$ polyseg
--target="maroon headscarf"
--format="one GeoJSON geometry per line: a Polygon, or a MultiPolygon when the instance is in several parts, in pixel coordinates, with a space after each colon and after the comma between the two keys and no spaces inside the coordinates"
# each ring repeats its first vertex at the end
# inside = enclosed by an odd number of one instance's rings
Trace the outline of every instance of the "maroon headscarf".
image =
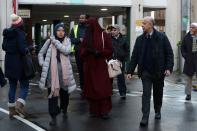
{"type": "Polygon", "coordinates": [[[88,48],[94,48],[98,50],[99,50],[103,49],[101,48],[102,40],[101,38],[103,30],[99,24],[97,19],[95,18],[89,18],[87,22],[88,24],[89,25],[87,30],[86,33],[84,40],[84,42],[88,48]]]}

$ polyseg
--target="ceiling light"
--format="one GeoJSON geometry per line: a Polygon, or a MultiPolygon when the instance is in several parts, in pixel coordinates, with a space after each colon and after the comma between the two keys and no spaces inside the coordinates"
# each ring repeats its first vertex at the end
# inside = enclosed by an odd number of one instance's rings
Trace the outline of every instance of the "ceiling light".
{"type": "Polygon", "coordinates": [[[68,15],[64,15],[65,18],[71,17],[68,15]]]}
{"type": "Polygon", "coordinates": [[[45,22],[48,20],[45,19],[41,21],[45,22]]]}
{"type": "Polygon", "coordinates": [[[103,11],[107,11],[109,9],[105,8],[102,8],[99,10],[103,11]]]}

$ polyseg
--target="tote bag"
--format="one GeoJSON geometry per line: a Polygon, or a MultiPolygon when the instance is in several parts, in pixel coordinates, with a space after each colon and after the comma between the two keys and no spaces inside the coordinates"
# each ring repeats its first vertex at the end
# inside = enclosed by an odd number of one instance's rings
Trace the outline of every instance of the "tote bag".
{"type": "MultiPolygon", "coordinates": [[[[115,59],[112,59],[108,61],[106,59],[107,66],[108,64],[108,69],[109,77],[112,78],[117,76],[121,74],[122,73],[121,68],[122,65],[120,61],[115,59]]],[[[102,37],[103,47],[104,50],[105,46],[105,45],[103,33],[102,31],[102,37]]]]}

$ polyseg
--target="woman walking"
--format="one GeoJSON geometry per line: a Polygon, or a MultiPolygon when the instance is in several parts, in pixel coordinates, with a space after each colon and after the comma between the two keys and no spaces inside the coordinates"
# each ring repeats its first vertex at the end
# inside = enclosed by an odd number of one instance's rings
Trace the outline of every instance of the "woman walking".
{"type": "Polygon", "coordinates": [[[26,42],[25,38],[25,34],[23,25],[23,21],[21,17],[16,15],[17,14],[13,14],[11,15],[12,21],[12,26],[9,28],[4,30],[3,33],[4,38],[3,40],[2,49],[6,52],[5,59],[5,76],[8,78],[9,82],[9,87],[10,85],[8,96],[9,100],[8,105],[10,118],[14,115],[18,115],[18,114],[23,117],[25,116],[24,110],[23,109],[25,105],[25,101],[28,94],[29,85],[29,81],[27,77],[26,79],[24,76],[23,62],[22,57],[29,53],[26,42]],[[19,95],[17,101],[16,98],[16,92],[18,80],[20,83],[20,90],[19,95]]]}
{"type": "Polygon", "coordinates": [[[55,38],[51,38],[47,40],[40,51],[38,55],[39,61],[39,63],[42,67],[42,72],[40,82],[39,84],[40,88],[45,88],[45,84],[47,85],[48,89],[48,105],[49,113],[52,119],[50,123],[48,123],[52,126],[56,125],[56,117],[62,110],[63,114],[63,117],[66,118],[67,116],[67,109],[69,102],[69,94],[76,88],[76,84],[73,75],[72,67],[70,62],[69,55],[71,51],[71,44],[70,39],[66,36],[64,24],[60,23],[55,26],[54,32],[55,38]],[[60,108],[58,105],[58,97],[60,97],[60,108]],[[46,56],[44,59],[44,55],[46,56]]]}
{"type": "Polygon", "coordinates": [[[89,109],[90,117],[101,117],[104,119],[108,119],[109,117],[108,113],[111,111],[112,105],[111,101],[112,89],[112,85],[109,76],[106,61],[106,59],[109,59],[112,55],[112,46],[111,39],[103,30],[100,26],[97,20],[91,17],[88,21],[89,26],[87,30],[86,35],[82,44],[80,52],[81,57],[83,61],[84,77],[84,96],[87,100],[89,104],[89,109]]]}

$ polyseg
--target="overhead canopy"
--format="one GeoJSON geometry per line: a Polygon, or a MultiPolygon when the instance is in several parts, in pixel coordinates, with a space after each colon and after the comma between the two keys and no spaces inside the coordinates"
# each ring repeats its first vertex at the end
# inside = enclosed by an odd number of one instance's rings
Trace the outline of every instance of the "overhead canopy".
{"type": "Polygon", "coordinates": [[[99,17],[106,17],[115,15],[124,15],[126,12],[126,7],[121,7],[113,6],[115,7],[109,6],[104,6],[109,10],[105,11],[103,11],[99,10],[103,7],[99,6],[95,6],[75,5],[19,5],[19,10],[22,9],[31,9],[31,16],[33,23],[40,22],[42,22],[43,19],[45,19],[49,22],[52,22],[53,20],[70,21],[72,20],[77,21],[80,14],[89,14],[90,16],[99,17]],[[70,16],[67,18],[63,17],[66,15],[70,16]]]}
{"type": "Polygon", "coordinates": [[[64,4],[62,5],[95,5],[99,6],[97,5],[108,6],[123,6],[130,7],[132,4],[132,0],[112,0],[114,1],[108,0],[18,0],[19,4],[47,4],[60,5],[64,4]]]}

